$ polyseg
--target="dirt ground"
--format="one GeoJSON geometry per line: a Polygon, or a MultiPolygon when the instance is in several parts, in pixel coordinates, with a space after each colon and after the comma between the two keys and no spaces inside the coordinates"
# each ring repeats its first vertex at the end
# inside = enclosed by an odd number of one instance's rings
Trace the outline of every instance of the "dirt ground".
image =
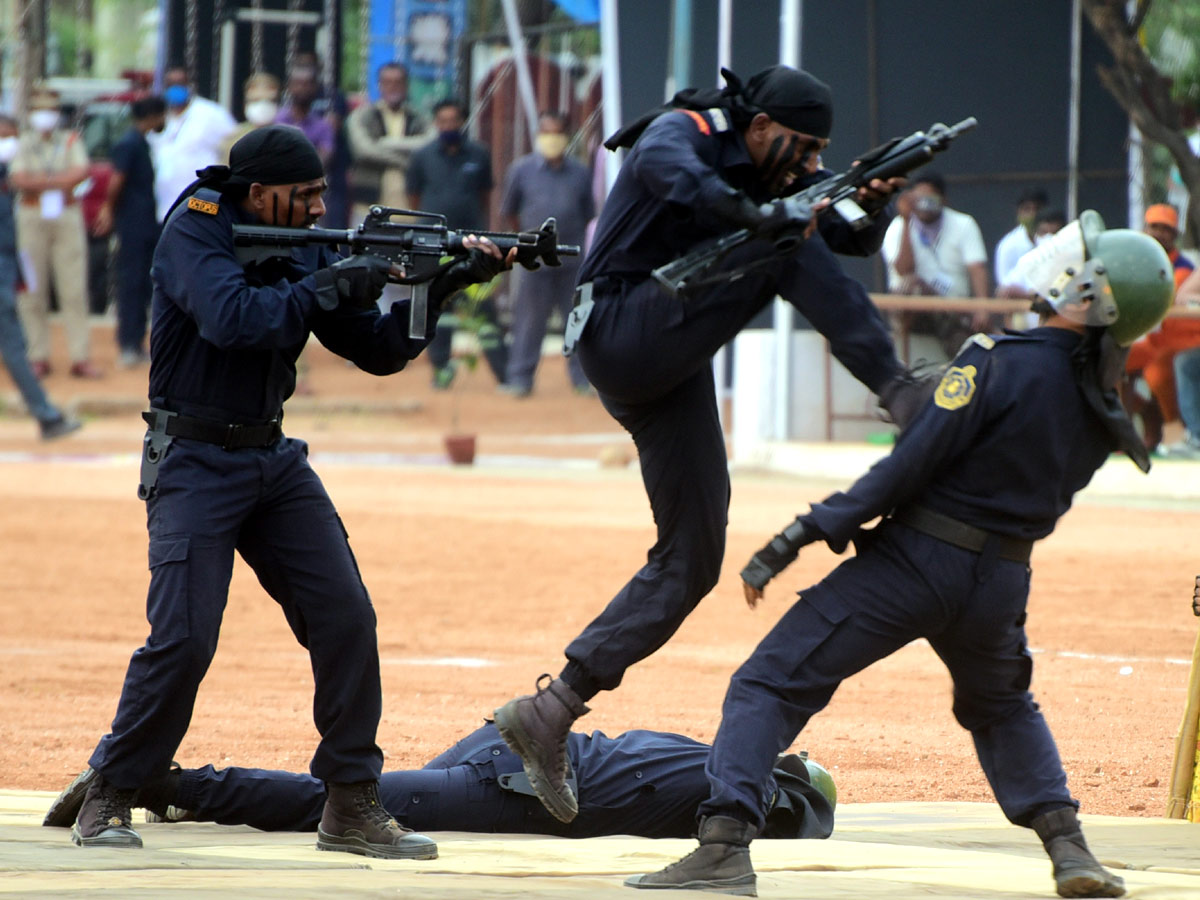
{"type": "MultiPolygon", "coordinates": [[[[530,400],[499,396],[487,372],[472,372],[457,392],[432,392],[427,362],[387,380],[364,376],[314,346],[307,354],[310,394],[290,403],[286,431],[310,442],[313,461],[338,506],[378,612],[385,706],[379,737],[390,767],[416,767],[471,729],[497,705],[562,665],[561,649],[640,565],[652,540],[652,523],[636,467],[601,467],[596,461],[628,454],[630,445],[595,399],[571,394],[560,360],[548,361],[530,400]],[[440,443],[457,403],[460,423],[479,433],[480,464],[469,469],[442,464],[440,443]]],[[[86,429],[64,442],[42,445],[27,418],[0,416],[0,535],[6,584],[0,602],[0,788],[58,789],[79,771],[111,720],[128,656],[145,638],[146,545],[143,506],[134,496],[146,371],[112,372],[110,338],[97,328],[98,357],[111,371],[102,382],[80,383],[52,374],[49,392],[86,415],[86,429]]],[[[1197,566],[1191,537],[1200,531],[1200,503],[1120,507],[1093,500],[1081,503],[1036,551],[1028,630],[1035,655],[1034,690],[1055,733],[1074,790],[1088,813],[1161,816],[1197,624],[1188,607],[1197,566]]],[[[787,476],[738,473],[734,482],[725,573],[718,587],[663,650],[631,671],[620,691],[599,696],[580,726],[612,733],[644,726],[712,738],[728,676],[782,613],[791,592],[822,577],[837,561],[824,547],[811,549],[768,590],[768,601],[753,613],[743,603],[736,573],[747,556],[796,513],[837,485],[787,476]]],[[[949,679],[929,648],[918,642],[849,681],[796,742],[835,773],[841,802],[990,799],[968,737],[952,718],[949,679]]],[[[218,654],[200,692],[191,729],[176,757],[185,765],[216,764],[305,769],[317,737],[310,720],[311,676],[307,658],[248,569],[238,562],[218,654]]]]}

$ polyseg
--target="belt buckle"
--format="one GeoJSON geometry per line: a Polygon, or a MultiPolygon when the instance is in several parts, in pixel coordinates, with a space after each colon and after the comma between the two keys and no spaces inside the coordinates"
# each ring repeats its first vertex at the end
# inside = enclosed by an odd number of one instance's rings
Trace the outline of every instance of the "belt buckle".
{"type": "Polygon", "coordinates": [[[241,424],[228,424],[225,437],[221,448],[228,451],[239,448],[238,440],[246,427],[241,424]]]}

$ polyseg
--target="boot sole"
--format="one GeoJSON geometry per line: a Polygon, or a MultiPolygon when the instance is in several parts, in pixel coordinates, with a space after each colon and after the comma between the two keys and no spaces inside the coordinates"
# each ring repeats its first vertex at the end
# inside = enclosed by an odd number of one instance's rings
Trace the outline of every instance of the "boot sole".
{"type": "Polygon", "coordinates": [[[425,860],[438,858],[437,844],[432,842],[406,845],[386,845],[369,843],[364,838],[356,837],[333,836],[323,832],[318,826],[318,837],[315,849],[326,851],[348,852],[374,858],[389,859],[408,859],[425,860]]]}
{"type": "Polygon", "coordinates": [[[69,784],[52,803],[43,820],[42,827],[72,827],[75,823],[86,793],[91,784],[95,781],[98,773],[89,766],[69,784]]]}
{"type": "Polygon", "coordinates": [[[524,771],[537,797],[548,812],[556,819],[564,823],[571,823],[578,815],[578,801],[569,786],[563,785],[568,798],[563,797],[551,787],[548,775],[533,761],[541,751],[540,745],[531,739],[521,724],[516,705],[518,701],[514,700],[493,711],[493,722],[498,732],[509,748],[521,759],[524,771]]]}
{"type": "Polygon", "coordinates": [[[756,882],[756,874],[725,880],[696,880],[675,884],[646,883],[639,880],[645,876],[633,876],[624,882],[625,886],[638,889],[657,890],[689,890],[703,892],[720,893],[741,896],[757,897],[756,882]]]}
{"type": "Polygon", "coordinates": [[[120,848],[139,849],[143,847],[143,843],[139,835],[131,829],[107,829],[94,837],[83,837],[77,824],[72,826],[71,837],[73,843],[81,847],[120,848]]]}
{"type": "Polygon", "coordinates": [[[1058,880],[1056,884],[1058,896],[1065,898],[1094,898],[1098,897],[1113,898],[1124,896],[1126,892],[1123,881],[1117,877],[1109,878],[1103,877],[1096,873],[1080,873],[1075,875],[1058,880]]]}

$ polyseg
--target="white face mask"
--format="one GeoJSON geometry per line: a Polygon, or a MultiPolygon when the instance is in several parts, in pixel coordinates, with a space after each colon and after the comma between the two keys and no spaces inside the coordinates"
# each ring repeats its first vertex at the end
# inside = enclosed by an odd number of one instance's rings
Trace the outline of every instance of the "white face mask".
{"type": "Polygon", "coordinates": [[[278,111],[278,106],[274,101],[266,100],[261,100],[245,104],[245,114],[247,122],[256,126],[268,125],[274,121],[278,111]]]}
{"type": "Polygon", "coordinates": [[[58,124],[60,117],[59,111],[50,109],[40,109],[29,112],[29,118],[30,126],[36,131],[43,133],[47,133],[53,130],[58,124]]]}
{"type": "Polygon", "coordinates": [[[0,137],[0,164],[8,164],[15,158],[18,148],[19,141],[16,136],[0,137]]]}

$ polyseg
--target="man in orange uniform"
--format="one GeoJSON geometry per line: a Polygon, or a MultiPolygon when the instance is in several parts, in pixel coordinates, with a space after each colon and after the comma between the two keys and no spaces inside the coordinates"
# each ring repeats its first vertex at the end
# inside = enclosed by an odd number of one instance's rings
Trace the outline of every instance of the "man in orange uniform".
{"type": "MultiPolygon", "coordinates": [[[[1200,346],[1200,319],[1169,318],[1156,330],[1132,345],[1126,365],[1127,378],[1122,386],[1122,399],[1131,416],[1141,420],[1143,437],[1148,450],[1155,450],[1161,441],[1163,424],[1180,418],[1173,362],[1178,353],[1200,346]],[[1147,397],[1137,391],[1134,385],[1139,375],[1152,395],[1147,397]]],[[[1181,254],[1176,244],[1178,236],[1178,212],[1169,204],[1154,204],[1147,208],[1144,220],[1144,231],[1154,237],[1164,247],[1173,266],[1176,291],[1195,268],[1191,260],[1181,254]]]]}

